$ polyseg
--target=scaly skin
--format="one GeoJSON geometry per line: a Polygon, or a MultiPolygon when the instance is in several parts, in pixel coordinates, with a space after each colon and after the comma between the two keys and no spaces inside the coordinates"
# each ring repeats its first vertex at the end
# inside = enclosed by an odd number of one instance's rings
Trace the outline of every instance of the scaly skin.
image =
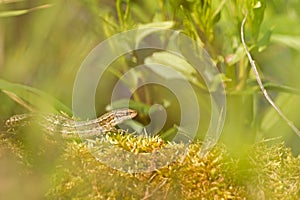
{"type": "Polygon", "coordinates": [[[39,125],[41,125],[46,132],[52,134],[56,133],[60,133],[64,138],[71,138],[78,137],[78,134],[82,138],[86,138],[98,136],[104,133],[118,131],[115,126],[127,120],[134,118],[137,114],[136,110],[126,109],[119,109],[108,112],[96,119],[84,121],[77,121],[73,119],[63,115],[47,114],[25,114],[17,115],[13,116],[6,121],[6,125],[9,129],[13,129],[22,126],[24,126],[30,123],[30,121],[34,121],[37,120],[39,125]]]}

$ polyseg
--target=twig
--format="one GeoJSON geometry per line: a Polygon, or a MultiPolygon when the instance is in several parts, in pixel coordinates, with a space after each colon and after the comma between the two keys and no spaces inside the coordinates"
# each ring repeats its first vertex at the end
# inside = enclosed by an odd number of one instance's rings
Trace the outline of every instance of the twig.
{"type": "Polygon", "coordinates": [[[257,69],[255,62],[252,58],[244,39],[244,26],[248,15],[248,11],[247,11],[241,25],[241,40],[247,56],[249,60],[251,66],[256,78],[258,84],[264,96],[267,100],[280,116],[300,138],[300,132],[298,128],[294,125],[292,121],[289,120],[281,110],[274,102],[267,92],[263,85],[257,69]]]}

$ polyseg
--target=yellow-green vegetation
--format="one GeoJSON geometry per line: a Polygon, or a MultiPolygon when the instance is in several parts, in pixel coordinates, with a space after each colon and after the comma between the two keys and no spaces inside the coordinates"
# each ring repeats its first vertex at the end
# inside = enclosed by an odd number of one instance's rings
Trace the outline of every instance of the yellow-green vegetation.
{"type": "MultiPolygon", "coordinates": [[[[50,0],[35,1],[5,0],[0,3],[0,199],[207,199],[300,199],[300,158],[295,156],[300,154],[299,137],[288,125],[293,124],[300,129],[300,87],[299,83],[300,49],[300,1],[260,0],[231,1],[227,0],[84,0],[80,1],[68,0],[50,0]],[[161,121],[158,117],[149,118],[152,105],[158,104],[163,106],[167,113],[167,121],[156,137],[127,134],[109,134],[95,141],[63,140],[59,134],[52,137],[46,135],[37,124],[16,125],[8,132],[2,125],[5,120],[16,114],[37,112],[42,113],[65,114],[71,117],[74,113],[72,99],[75,81],[81,65],[93,49],[105,40],[116,34],[133,29],[140,31],[145,27],[179,31],[190,37],[206,50],[215,68],[219,70],[226,95],[226,119],[218,145],[202,160],[197,154],[203,140],[207,135],[213,112],[210,91],[201,74],[195,74],[185,59],[159,49],[135,50],[119,57],[110,64],[99,82],[95,96],[89,98],[95,99],[95,111],[97,116],[107,111],[112,102],[122,108],[124,101],[111,102],[113,89],[116,83],[129,71],[133,72],[132,81],[122,83],[134,92],[130,100],[129,108],[137,110],[138,115],[130,128],[138,132],[144,126],[156,120],[161,121]],[[165,65],[183,75],[196,93],[201,114],[198,130],[194,141],[186,153],[184,145],[166,141],[175,138],[177,127],[180,128],[180,113],[187,109],[168,88],[151,84],[132,90],[131,83],[138,84],[147,78],[147,74],[139,73],[135,67],[149,63],[156,63],[165,65]],[[134,169],[130,168],[132,161],[122,157],[124,150],[140,158],[148,152],[157,152],[163,149],[161,158],[175,161],[161,167],[154,164],[148,172],[133,173],[134,169]],[[263,85],[278,106],[290,121],[282,120],[263,94],[254,74],[241,42],[241,24],[247,12],[248,16],[244,27],[245,41],[256,64],[263,85]],[[116,165],[121,163],[124,167],[121,171],[111,168],[107,163],[116,165]]],[[[164,71],[156,70],[161,78],[168,82],[169,76],[164,71]]],[[[147,160],[141,160],[132,167],[146,167],[147,160]]],[[[173,40],[165,40],[165,46],[173,46],[173,40]]],[[[137,47],[144,45],[144,40],[138,39],[137,47]]],[[[152,38],[142,32],[146,41],[152,38]]]]}
{"type": "MultiPolygon", "coordinates": [[[[218,145],[204,158],[199,158],[197,154],[201,146],[201,142],[195,142],[189,146],[189,150],[184,155],[180,155],[175,162],[150,172],[134,173],[128,173],[116,170],[96,160],[89,151],[90,145],[74,141],[55,141],[48,137],[44,137],[40,140],[45,147],[40,146],[35,149],[25,150],[21,139],[3,132],[1,140],[0,152],[2,165],[1,169],[7,171],[7,175],[1,174],[1,181],[10,182],[17,184],[27,184],[27,190],[17,193],[9,189],[16,189],[16,185],[12,185],[12,188],[2,189],[8,195],[15,197],[21,195],[28,197],[44,197],[50,199],[173,199],[300,199],[300,158],[295,158],[289,149],[280,143],[271,144],[264,142],[251,146],[243,158],[231,156],[224,145],[218,145]],[[53,160],[47,162],[49,166],[42,165],[49,157],[53,160]],[[61,151],[54,156],[53,155],[55,149],[61,151]],[[6,162],[9,157],[9,163],[6,162]]],[[[114,134],[109,134],[105,139],[112,145],[116,145],[136,154],[143,152],[152,152],[166,145],[170,145],[175,149],[181,149],[181,145],[173,143],[165,143],[159,137],[141,136],[114,134]]],[[[95,144],[100,144],[102,140],[98,140],[95,144]]],[[[118,159],[113,154],[111,158],[118,159]]]]}
{"type": "MultiPolygon", "coordinates": [[[[201,159],[196,155],[201,146],[200,142],[193,143],[186,155],[181,155],[177,161],[164,167],[151,172],[133,173],[128,173],[115,170],[98,162],[89,152],[86,144],[73,142],[69,144],[65,152],[62,156],[62,165],[58,166],[53,176],[53,187],[48,191],[47,196],[51,199],[61,197],[67,199],[73,197],[81,199],[87,198],[92,199],[195,199],[199,198],[210,199],[233,199],[241,199],[244,195],[244,189],[234,184],[234,178],[226,175],[226,169],[228,169],[228,161],[226,161],[225,150],[223,147],[216,147],[207,158],[201,159]]],[[[115,143],[124,147],[128,150],[138,153],[147,150],[152,151],[162,144],[162,140],[157,137],[136,138],[130,135],[112,137],[110,139],[115,143]]],[[[177,145],[179,150],[182,145],[172,143],[175,150],[177,145]]],[[[119,159],[114,155],[111,151],[113,159],[119,159]]]]}
{"type": "Polygon", "coordinates": [[[300,157],[295,158],[292,154],[290,149],[285,147],[283,144],[268,145],[264,143],[260,143],[255,146],[251,151],[251,155],[249,157],[250,167],[248,177],[246,178],[247,186],[247,191],[249,198],[254,199],[300,199],[300,157]]]}

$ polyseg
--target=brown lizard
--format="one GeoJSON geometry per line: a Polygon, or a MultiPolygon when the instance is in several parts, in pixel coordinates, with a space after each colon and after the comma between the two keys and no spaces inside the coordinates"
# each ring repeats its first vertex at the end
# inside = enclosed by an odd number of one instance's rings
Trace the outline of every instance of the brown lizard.
{"type": "Polygon", "coordinates": [[[138,114],[135,110],[124,108],[126,109],[119,109],[113,110],[95,119],[84,121],[77,121],[65,115],[47,114],[22,114],[13,116],[6,121],[6,125],[9,129],[13,129],[30,123],[30,119],[34,120],[37,119],[39,125],[41,125],[45,131],[51,134],[57,133],[61,133],[62,137],[67,138],[71,138],[75,137],[79,135],[82,138],[87,138],[101,135],[108,132],[116,132],[118,131],[115,126],[127,120],[134,118],[138,114]]]}

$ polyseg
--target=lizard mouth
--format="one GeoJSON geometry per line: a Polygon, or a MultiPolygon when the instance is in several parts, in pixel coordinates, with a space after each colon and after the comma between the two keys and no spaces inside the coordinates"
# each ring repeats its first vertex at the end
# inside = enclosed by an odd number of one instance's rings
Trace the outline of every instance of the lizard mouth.
{"type": "Polygon", "coordinates": [[[132,118],[133,118],[137,116],[137,111],[130,109],[128,111],[131,119],[132,118]]]}

